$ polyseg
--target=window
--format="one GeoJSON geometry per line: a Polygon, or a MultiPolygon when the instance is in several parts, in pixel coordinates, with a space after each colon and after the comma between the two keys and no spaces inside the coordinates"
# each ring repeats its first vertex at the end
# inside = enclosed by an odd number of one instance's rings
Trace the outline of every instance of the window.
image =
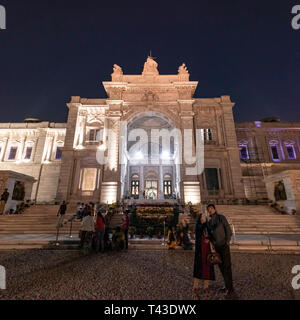
{"type": "Polygon", "coordinates": [[[61,160],[62,158],[62,151],[63,147],[59,147],[59,145],[56,150],[55,156],[55,160],[61,160]]]}
{"type": "Polygon", "coordinates": [[[212,190],[214,191],[219,190],[219,184],[218,173],[218,169],[214,168],[208,168],[206,169],[205,170],[205,174],[207,190],[212,190]]]}
{"type": "Polygon", "coordinates": [[[31,147],[27,147],[25,155],[25,159],[24,157],[25,160],[30,160],[31,158],[33,148],[31,147]]]}
{"type": "Polygon", "coordinates": [[[172,181],[169,180],[165,180],[164,183],[164,195],[167,196],[171,196],[172,194],[172,181]]]}
{"type": "Polygon", "coordinates": [[[139,194],[139,180],[132,180],[131,185],[131,195],[134,196],[138,196],[139,194]]]}
{"type": "Polygon", "coordinates": [[[91,129],[89,133],[89,141],[94,141],[92,142],[101,141],[101,135],[100,137],[101,131],[100,129],[91,129]]]}
{"type": "Polygon", "coordinates": [[[278,152],[277,147],[278,146],[275,145],[271,146],[271,148],[272,156],[273,160],[280,160],[278,152]]]}
{"type": "Polygon", "coordinates": [[[288,158],[291,159],[296,159],[295,148],[294,150],[294,145],[290,145],[286,146],[286,147],[288,155],[288,158]]]}
{"type": "Polygon", "coordinates": [[[210,129],[204,129],[204,140],[206,141],[210,141],[214,140],[212,138],[212,130],[210,129]]]}
{"type": "Polygon", "coordinates": [[[15,160],[16,158],[18,148],[16,147],[11,147],[10,152],[8,158],[8,160],[15,160]]]}
{"type": "Polygon", "coordinates": [[[247,160],[249,159],[248,148],[247,146],[241,146],[240,155],[241,159],[243,160],[247,160]]]}

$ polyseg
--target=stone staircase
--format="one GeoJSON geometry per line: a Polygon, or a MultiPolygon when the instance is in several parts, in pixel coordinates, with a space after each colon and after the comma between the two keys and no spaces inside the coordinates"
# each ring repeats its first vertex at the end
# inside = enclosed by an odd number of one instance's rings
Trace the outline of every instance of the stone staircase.
{"type": "MultiPolygon", "coordinates": [[[[230,223],[234,225],[237,239],[233,247],[234,250],[252,250],[254,251],[261,250],[269,251],[269,235],[273,235],[273,246],[278,250],[300,252],[300,216],[282,215],[276,212],[270,207],[266,205],[219,205],[217,208],[218,212],[225,215],[230,223]]],[[[3,249],[47,248],[48,244],[55,243],[58,206],[38,205],[27,209],[23,215],[4,215],[0,216],[0,250],[3,249]]],[[[78,242],[78,232],[82,223],[75,220],[72,231],[73,238],[68,238],[70,228],[70,224],[65,225],[60,231],[60,236],[59,240],[61,244],[57,249],[65,249],[77,248],[78,242]]],[[[162,245],[162,240],[131,239],[130,242],[130,248],[134,250],[160,250],[165,248],[162,245]]],[[[122,214],[117,214],[112,217],[111,226],[114,228],[122,225],[122,214]]],[[[193,230],[195,221],[189,216],[191,230],[193,230]]],[[[69,212],[66,216],[65,220],[69,219],[73,216],[73,212],[69,212]]]]}
{"type": "MultiPolygon", "coordinates": [[[[25,234],[56,235],[56,228],[58,220],[57,213],[60,206],[50,205],[37,205],[27,209],[23,214],[19,215],[0,215],[0,234],[25,234]]],[[[60,230],[60,234],[63,235],[69,234],[70,222],[60,230]]],[[[75,220],[73,224],[73,234],[78,233],[80,226],[80,222],[75,220]]],[[[70,219],[74,215],[68,212],[65,217],[65,222],[70,219]]]]}
{"type": "MultiPolygon", "coordinates": [[[[225,215],[229,221],[234,227],[236,234],[251,234],[255,235],[264,234],[270,234],[277,235],[284,234],[295,234],[300,235],[300,216],[286,215],[279,214],[272,208],[267,205],[218,205],[217,210],[219,213],[225,215]]],[[[190,223],[192,226],[196,223],[190,217],[190,223]]]]}

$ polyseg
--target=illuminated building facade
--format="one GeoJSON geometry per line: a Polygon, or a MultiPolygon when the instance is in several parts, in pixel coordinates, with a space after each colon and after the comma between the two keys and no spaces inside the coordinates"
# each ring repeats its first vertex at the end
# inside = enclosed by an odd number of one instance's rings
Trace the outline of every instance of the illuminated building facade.
{"type": "Polygon", "coordinates": [[[95,202],[111,203],[122,199],[139,202],[148,201],[174,201],[178,199],[198,203],[202,200],[240,201],[246,198],[253,199],[272,198],[265,178],[273,173],[264,171],[265,167],[283,170],[283,163],[287,169],[292,163],[297,170],[299,163],[299,154],[298,125],[290,124],[282,130],[281,124],[256,122],[235,125],[232,110],[235,105],[227,95],[216,98],[193,98],[198,82],[190,81],[190,76],[185,64],[179,67],[178,73],[174,75],[160,75],[156,61],[150,56],[145,63],[143,72],[139,75],[125,75],[121,67],[115,65],[111,82],[103,82],[108,98],[96,99],[73,97],[68,105],[69,111],[67,124],[46,123],[0,124],[0,170],[8,170],[31,176],[36,180],[32,189],[31,199],[39,203],[53,203],[64,200],[75,203],[80,202],[95,202]],[[185,160],[186,152],[195,157],[199,143],[197,139],[199,131],[204,152],[203,170],[190,175],[187,169],[195,167],[194,163],[185,160]],[[141,130],[147,134],[148,140],[142,140],[135,130],[141,130]],[[163,133],[167,134],[169,145],[163,143],[163,133]],[[153,132],[159,133],[154,140],[153,132]],[[255,192],[251,187],[255,183],[255,192]],[[101,162],[99,156],[106,160],[101,162]]]}

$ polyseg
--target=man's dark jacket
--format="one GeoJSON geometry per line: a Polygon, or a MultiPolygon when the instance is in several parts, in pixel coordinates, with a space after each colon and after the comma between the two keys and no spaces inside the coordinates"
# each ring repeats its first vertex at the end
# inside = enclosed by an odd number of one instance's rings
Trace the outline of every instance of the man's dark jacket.
{"type": "Polygon", "coordinates": [[[224,216],[220,214],[216,213],[212,215],[211,219],[207,224],[213,245],[216,247],[221,247],[225,245],[231,241],[232,233],[230,226],[225,216],[224,216]]]}

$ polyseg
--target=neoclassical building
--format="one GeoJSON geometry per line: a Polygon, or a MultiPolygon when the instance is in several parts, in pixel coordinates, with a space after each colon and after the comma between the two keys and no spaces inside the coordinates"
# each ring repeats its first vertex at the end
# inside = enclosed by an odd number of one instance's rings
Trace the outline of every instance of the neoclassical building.
{"type": "MultiPolygon", "coordinates": [[[[125,75],[121,67],[115,65],[111,82],[102,82],[108,97],[101,99],[91,99],[74,96],[67,105],[69,109],[68,122],[63,124],[33,121],[22,123],[0,123],[0,171],[24,174],[24,180],[34,178],[30,191],[30,199],[40,203],[53,203],[64,200],[71,202],[99,202],[110,203],[123,199],[130,199],[138,202],[145,201],[170,201],[178,199],[195,203],[205,200],[222,199],[226,200],[259,199],[274,199],[274,185],[285,178],[272,176],[293,169],[297,172],[300,168],[299,157],[299,133],[300,127],[298,123],[262,122],[235,124],[233,114],[234,104],[228,95],[215,98],[193,98],[198,82],[190,81],[190,76],[185,64],[179,67],[178,73],[173,75],[160,75],[156,61],[149,56],[140,75],[125,75]],[[197,170],[199,163],[191,161],[199,152],[204,152],[201,170],[197,170]]],[[[0,191],[8,184],[12,195],[15,184],[2,178],[0,182],[0,191]]]]}

